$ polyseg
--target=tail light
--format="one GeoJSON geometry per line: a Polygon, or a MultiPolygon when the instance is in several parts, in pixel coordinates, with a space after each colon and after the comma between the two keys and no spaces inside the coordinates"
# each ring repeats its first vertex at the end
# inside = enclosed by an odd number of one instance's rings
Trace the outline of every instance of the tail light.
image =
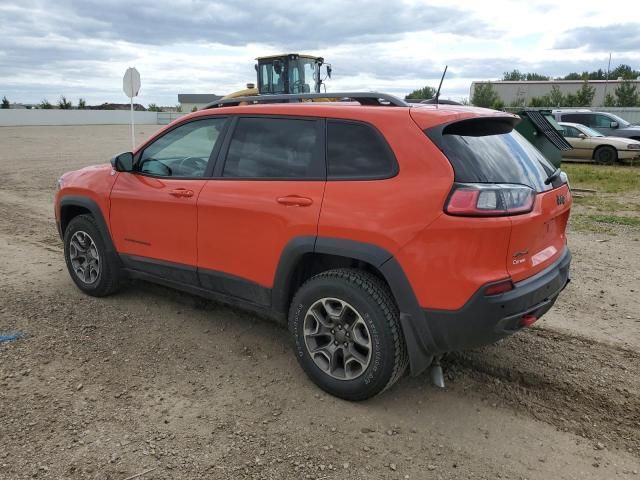
{"type": "Polygon", "coordinates": [[[529,186],[513,184],[455,183],[445,206],[445,212],[450,215],[465,216],[501,216],[523,214],[532,210],[535,199],[535,191],[529,186]]]}
{"type": "Polygon", "coordinates": [[[514,286],[511,279],[505,279],[507,280],[500,281],[492,284],[486,287],[484,291],[484,296],[489,296],[501,294],[511,290],[515,287],[514,286]]]}

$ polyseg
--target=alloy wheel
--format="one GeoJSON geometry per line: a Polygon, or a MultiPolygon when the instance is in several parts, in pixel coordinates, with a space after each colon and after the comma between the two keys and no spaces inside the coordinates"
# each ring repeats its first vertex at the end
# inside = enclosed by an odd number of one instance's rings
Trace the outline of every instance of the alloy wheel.
{"type": "Polygon", "coordinates": [[[336,298],[322,298],[311,305],[305,316],[303,330],[306,348],[309,354],[318,368],[335,379],[344,380],[353,380],[363,374],[369,365],[372,355],[372,344],[369,329],[359,312],[351,304],[336,298]]]}
{"type": "Polygon", "coordinates": [[[69,257],[72,268],[76,276],[84,283],[89,285],[94,283],[98,280],[100,273],[100,257],[95,243],[89,234],[83,231],[77,231],[72,235],[69,245],[69,257]]]}

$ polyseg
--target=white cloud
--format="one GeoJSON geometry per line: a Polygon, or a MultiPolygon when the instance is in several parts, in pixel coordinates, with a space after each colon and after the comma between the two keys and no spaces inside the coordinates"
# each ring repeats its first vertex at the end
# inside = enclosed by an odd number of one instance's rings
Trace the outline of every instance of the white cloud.
{"type": "Polygon", "coordinates": [[[505,70],[534,71],[552,76],[606,67],[608,52],[613,51],[613,65],[626,62],[639,69],[640,55],[636,47],[640,22],[631,22],[627,8],[610,8],[599,1],[557,2],[449,0],[445,2],[411,0],[400,2],[354,0],[348,3],[335,0],[297,2],[294,9],[288,0],[255,1],[248,7],[232,2],[196,0],[139,0],[133,3],[125,0],[62,0],[54,4],[40,0],[5,0],[0,6],[0,92],[14,101],[36,102],[46,98],[53,102],[62,94],[75,100],[83,96],[90,103],[127,102],[121,90],[121,76],[128,66],[137,66],[142,76],[141,103],[176,104],[178,93],[227,93],[244,87],[247,82],[255,81],[254,57],[290,50],[321,55],[333,64],[334,75],[328,86],[330,90],[381,90],[402,95],[428,84],[436,87],[444,65],[449,64],[449,75],[443,86],[443,97],[466,97],[472,80],[499,78],[505,70]]]}

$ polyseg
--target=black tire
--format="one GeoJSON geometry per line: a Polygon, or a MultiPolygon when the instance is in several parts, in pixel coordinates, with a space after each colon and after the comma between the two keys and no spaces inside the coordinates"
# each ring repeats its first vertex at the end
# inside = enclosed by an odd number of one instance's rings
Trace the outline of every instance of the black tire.
{"type": "Polygon", "coordinates": [[[399,312],[388,288],[379,278],[365,271],[354,269],[335,269],[318,274],[302,285],[295,295],[289,310],[289,328],[294,339],[295,354],[302,368],[314,383],[327,392],[337,397],[353,401],[364,400],[378,394],[391,387],[405,373],[408,362],[406,348],[399,320],[399,312]],[[369,363],[357,377],[349,379],[336,378],[319,367],[312,357],[305,340],[305,319],[310,308],[325,298],[339,299],[353,308],[359,319],[364,321],[370,341],[369,363]]]}
{"type": "Polygon", "coordinates": [[[617,151],[614,147],[610,146],[601,146],[596,149],[594,153],[594,159],[598,164],[609,165],[616,163],[618,159],[617,151]]]}
{"type": "Polygon", "coordinates": [[[64,233],[64,254],[65,260],[70,276],[78,288],[84,292],[92,296],[100,297],[110,295],[119,289],[121,275],[119,264],[112,254],[111,255],[106,252],[105,243],[93,217],[90,215],[80,215],[75,217],[71,220],[64,233]],[[99,268],[96,278],[92,281],[85,281],[72,265],[71,254],[72,248],[71,243],[72,239],[76,233],[87,234],[93,242],[97,253],[99,268]]]}

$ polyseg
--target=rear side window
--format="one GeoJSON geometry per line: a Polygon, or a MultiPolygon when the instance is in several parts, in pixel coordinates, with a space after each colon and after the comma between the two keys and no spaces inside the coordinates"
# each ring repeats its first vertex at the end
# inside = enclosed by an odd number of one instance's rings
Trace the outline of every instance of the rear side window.
{"type": "Polygon", "coordinates": [[[323,178],[324,170],[319,131],[319,122],[315,120],[280,118],[239,118],[229,146],[222,177],[275,179],[298,178],[323,178]]]}
{"type": "Polygon", "coordinates": [[[593,123],[591,120],[592,115],[586,114],[562,114],[561,116],[563,121],[582,124],[588,126],[593,123]]]}
{"type": "Polygon", "coordinates": [[[511,119],[475,118],[429,129],[425,132],[443,152],[450,162],[454,170],[456,183],[506,183],[527,185],[539,192],[551,189],[553,185],[545,185],[545,180],[555,169],[541,153],[514,129],[511,119]]]}
{"type": "Polygon", "coordinates": [[[397,172],[397,164],[394,156],[390,148],[380,133],[371,126],[367,124],[355,122],[332,120],[327,120],[327,153],[328,179],[376,179],[393,177],[397,172]]]}

